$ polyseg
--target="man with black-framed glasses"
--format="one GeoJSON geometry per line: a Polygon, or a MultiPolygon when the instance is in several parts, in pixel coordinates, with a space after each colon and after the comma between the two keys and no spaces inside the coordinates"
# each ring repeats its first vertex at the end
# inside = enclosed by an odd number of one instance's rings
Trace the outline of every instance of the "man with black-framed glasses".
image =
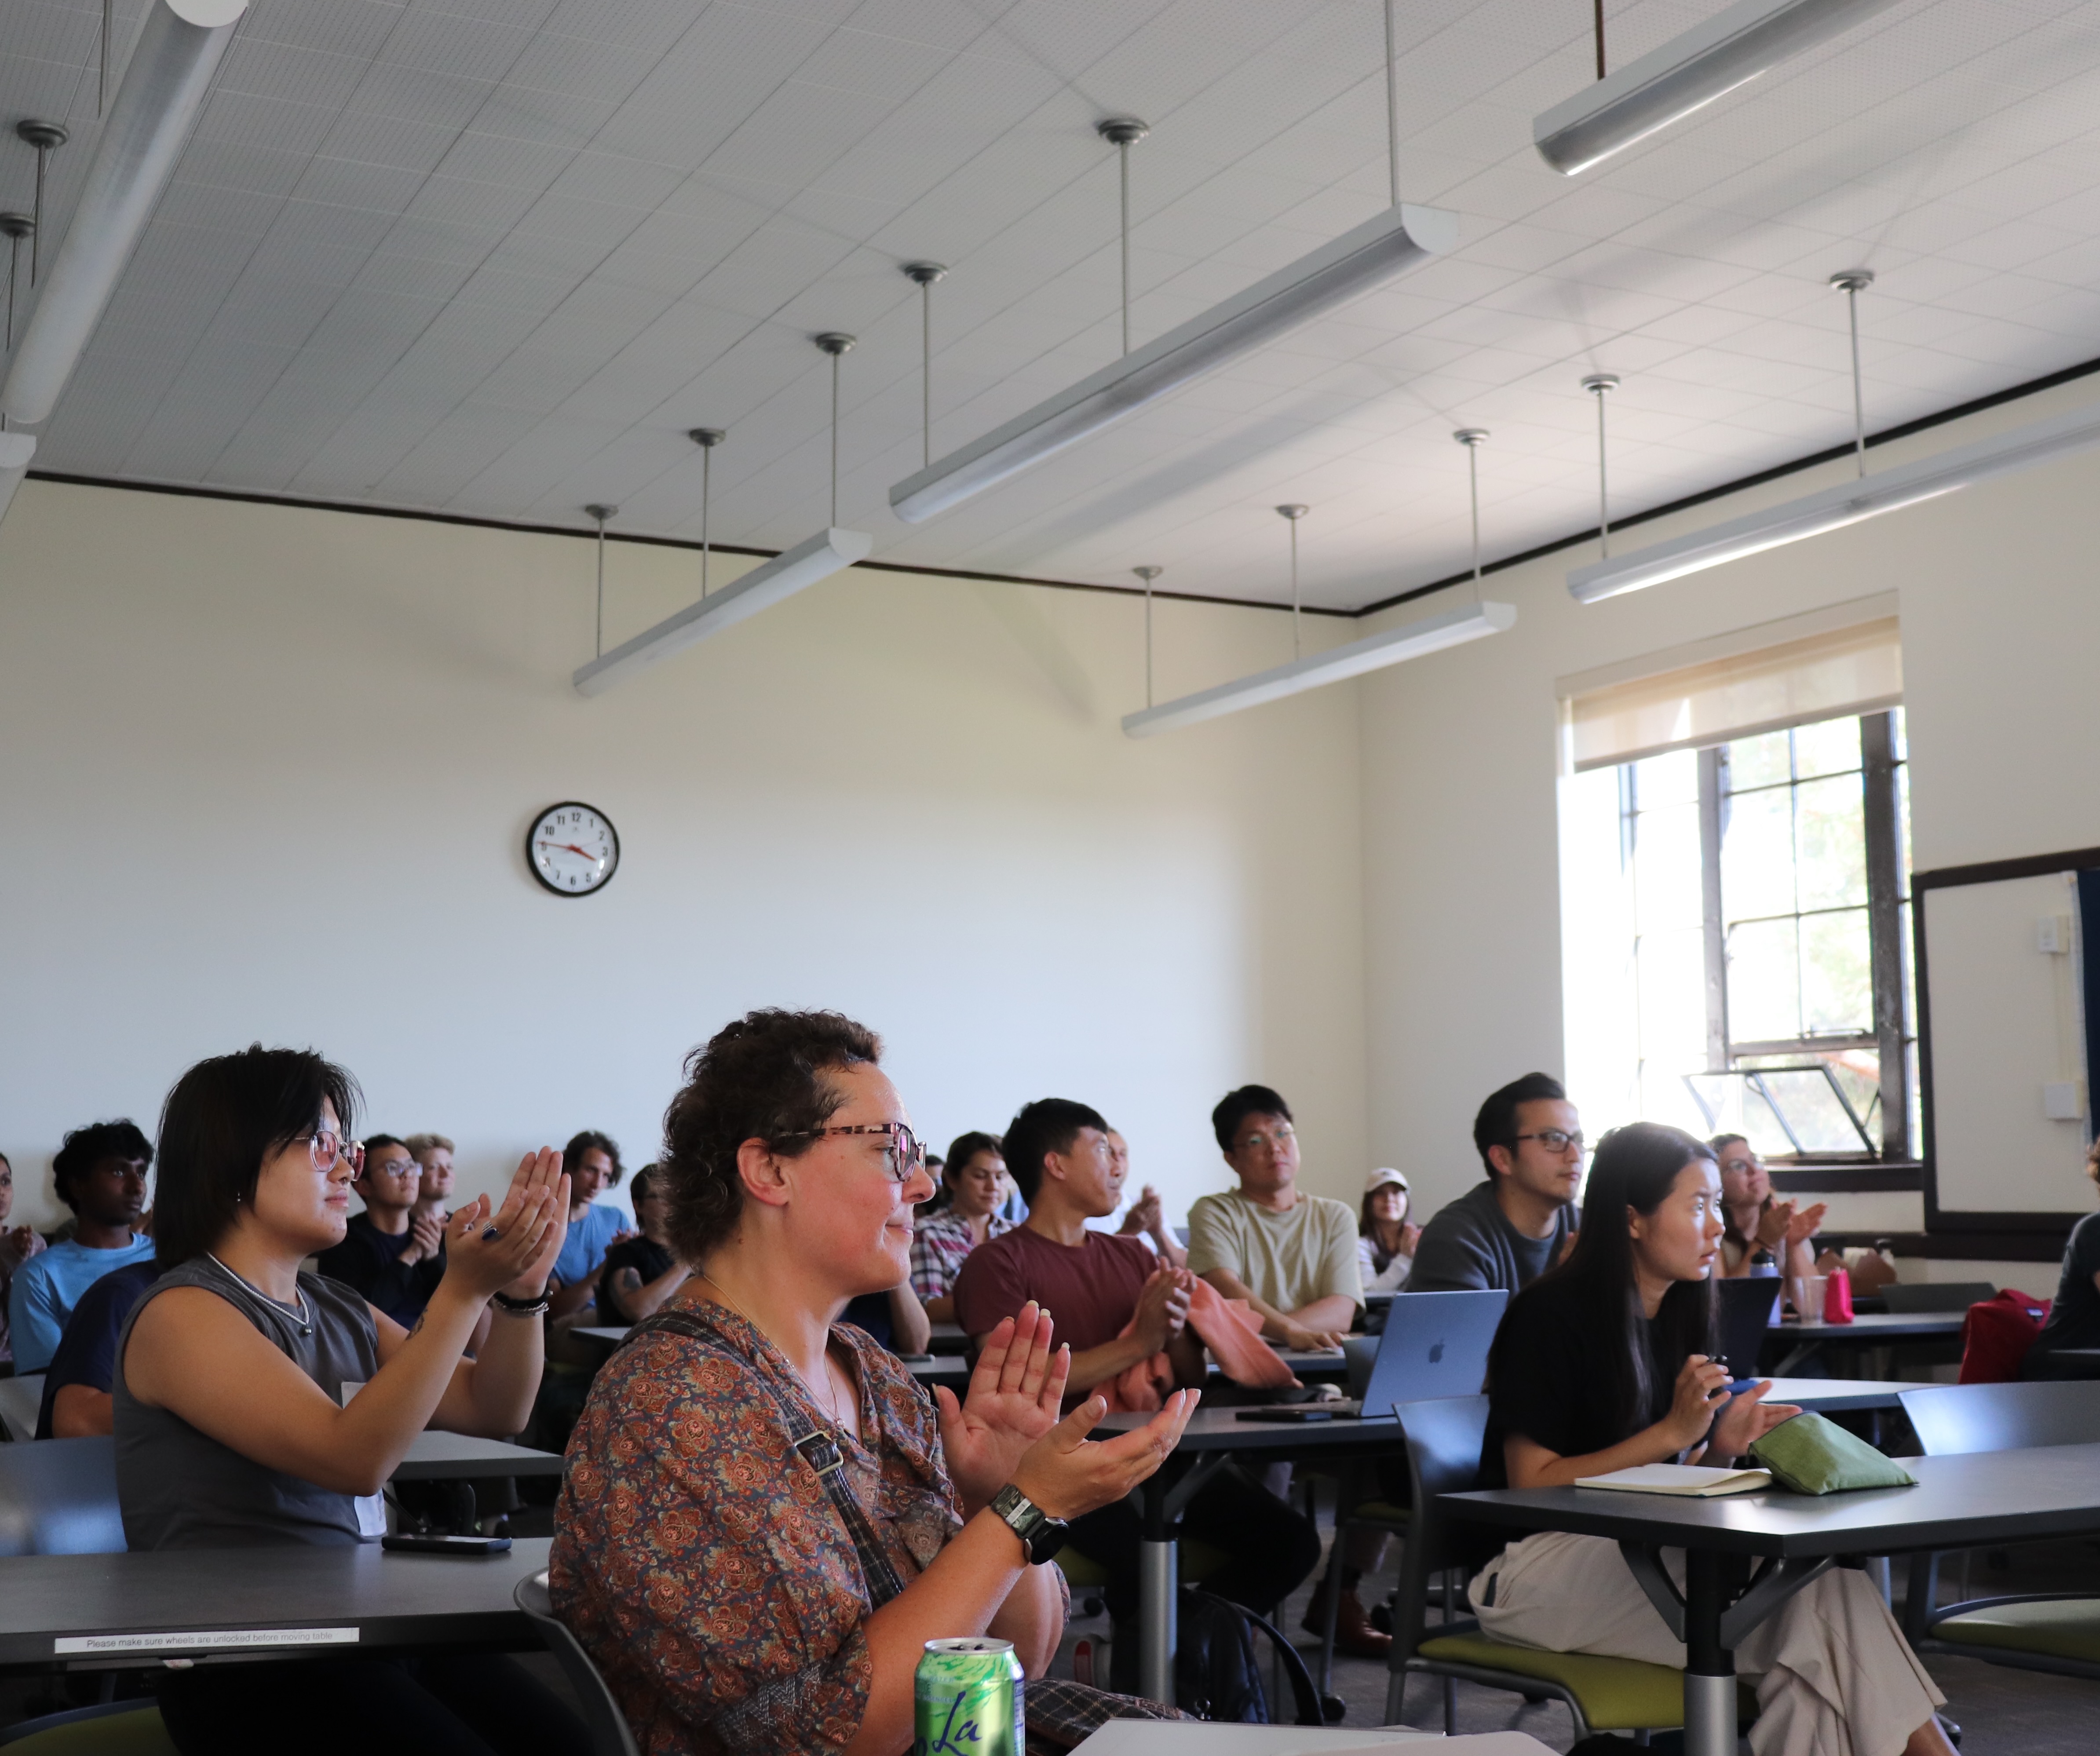
{"type": "Polygon", "coordinates": [[[1440,1211],[1423,1229],[1407,1291],[1439,1291],[1502,1289],[1515,1293],[1563,1259],[1581,1222],[1577,1201],[1586,1149],[1578,1113],[1557,1079],[1534,1071],[1490,1094],[1476,1116],[1474,1141],[1488,1173],[1487,1180],[1440,1211]]]}

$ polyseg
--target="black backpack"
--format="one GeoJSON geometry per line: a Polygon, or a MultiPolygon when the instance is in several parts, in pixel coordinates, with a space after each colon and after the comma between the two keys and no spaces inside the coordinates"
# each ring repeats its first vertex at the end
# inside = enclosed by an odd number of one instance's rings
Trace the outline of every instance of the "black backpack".
{"type": "MultiPolygon", "coordinates": [[[[1311,1673],[1296,1649],[1269,1621],[1233,1603],[1194,1587],[1185,1586],[1179,1592],[1175,1674],[1176,1706],[1203,1721],[1264,1724],[1275,1723],[1254,1634],[1260,1630],[1280,1659],[1291,1691],[1295,1715],[1288,1723],[1317,1727],[1325,1723],[1311,1673]]],[[[1139,1692],[1135,1629],[1128,1629],[1111,1647],[1111,1688],[1121,1694],[1139,1692]]]]}

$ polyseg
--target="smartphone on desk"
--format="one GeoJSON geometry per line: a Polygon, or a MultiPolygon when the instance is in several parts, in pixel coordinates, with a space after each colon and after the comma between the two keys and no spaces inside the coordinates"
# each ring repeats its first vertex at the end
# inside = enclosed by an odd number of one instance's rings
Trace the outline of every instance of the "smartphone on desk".
{"type": "Polygon", "coordinates": [[[506,1536],[458,1535],[426,1535],[397,1533],[382,1537],[382,1549],[391,1552],[470,1556],[482,1556],[507,1552],[512,1548],[512,1539],[506,1536]]]}

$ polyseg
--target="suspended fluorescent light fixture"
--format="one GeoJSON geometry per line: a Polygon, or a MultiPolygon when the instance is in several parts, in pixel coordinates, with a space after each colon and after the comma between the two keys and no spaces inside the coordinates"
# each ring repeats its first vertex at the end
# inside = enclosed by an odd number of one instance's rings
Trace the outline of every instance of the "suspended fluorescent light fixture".
{"type": "MultiPolygon", "coordinates": [[[[832,526],[709,595],[704,571],[702,598],[575,671],[571,683],[584,695],[597,695],[635,673],[748,618],[867,558],[874,542],[870,534],[837,527],[839,465],[840,358],[854,345],[854,337],[832,331],[810,338],[831,359],[830,497],[832,526]]],[[[708,453],[725,435],[719,430],[696,429],[689,435],[708,453]]],[[[603,518],[599,518],[599,593],[602,629],[603,518]]],[[[608,516],[617,509],[589,508],[594,516],[602,510],[608,516]]],[[[706,516],[706,490],[704,485],[704,532],[706,516]]]]}
{"type": "Polygon", "coordinates": [[[1535,144],[1542,158],[1556,170],[1572,177],[1788,60],[1843,33],[1898,2],[1895,0],[1741,0],[1533,119],[1535,144]]]}
{"type": "Polygon", "coordinates": [[[153,0],[97,142],[71,222],[51,268],[38,275],[38,298],[0,389],[0,410],[15,421],[33,426],[48,419],[108,305],[125,268],[171,175],[248,0],[153,0]]]}
{"type": "Polygon", "coordinates": [[[1579,602],[1590,602],[1659,584],[1868,519],[2100,444],[2100,408],[2089,408],[2016,429],[1676,539],[1573,570],[1568,576],[1568,590],[1579,602]]]}
{"type": "Polygon", "coordinates": [[[1457,243],[1457,215],[1410,204],[1392,208],[1121,359],[891,488],[889,499],[898,518],[915,524],[950,509],[1370,290],[1457,243]]]}
{"type": "Polygon", "coordinates": [[[660,660],[700,642],[866,558],[872,547],[872,537],[862,532],[831,527],[677,613],[576,671],[571,682],[580,694],[594,696],[660,660]]]}
{"type": "Polygon", "coordinates": [[[0,518],[3,518],[16,491],[25,475],[34,453],[37,441],[30,434],[16,431],[0,432],[0,518]]]}
{"type": "Polygon", "coordinates": [[[1143,737],[1202,722],[1507,630],[1517,618],[1514,605],[1489,602],[1467,605],[1124,717],[1122,724],[1127,736],[1143,737]]]}

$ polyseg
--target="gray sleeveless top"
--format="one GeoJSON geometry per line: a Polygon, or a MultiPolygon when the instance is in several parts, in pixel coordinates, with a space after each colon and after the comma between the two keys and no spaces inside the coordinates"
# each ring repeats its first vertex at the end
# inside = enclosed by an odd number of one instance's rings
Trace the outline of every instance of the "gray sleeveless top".
{"type": "Polygon", "coordinates": [[[302,1273],[296,1282],[305,1306],[304,1329],[298,1313],[266,1297],[205,1255],[162,1274],[140,1299],[120,1333],[113,1386],[117,1483],[127,1544],[131,1551],[352,1544],[363,1541],[355,1498],[251,1461],[165,1410],[142,1404],[129,1392],[122,1364],[133,1326],[152,1299],[175,1286],[201,1287],[226,1299],[339,1405],[343,1382],[367,1382],[377,1373],[376,1328],[364,1298],[338,1284],[302,1273]]]}

